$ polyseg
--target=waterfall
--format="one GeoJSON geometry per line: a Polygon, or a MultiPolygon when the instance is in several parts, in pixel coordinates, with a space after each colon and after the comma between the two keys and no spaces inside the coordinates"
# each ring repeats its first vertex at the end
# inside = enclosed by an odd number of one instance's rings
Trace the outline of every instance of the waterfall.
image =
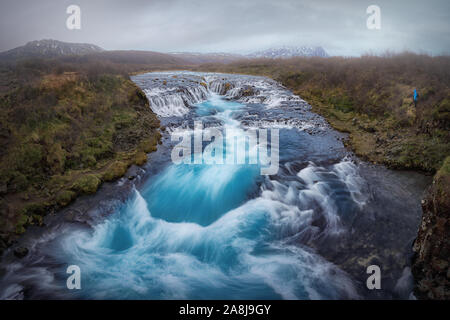
{"type": "Polygon", "coordinates": [[[158,87],[150,89],[143,89],[149,101],[150,106],[153,112],[162,117],[178,116],[182,116],[188,113],[190,108],[194,105],[207,99],[208,95],[207,89],[201,85],[196,86],[189,86],[177,88],[166,88],[168,89],[158,87]]]}
{"type": "Polygon", "coordinates": [[[301,98],[293,94],[276,82],[272,80],[264,78],[231,78],[222,74],[210,74],[205,76],[197,73],[189,73],[189,78],[184,76],[188,73],[172,72],[150,74],[135,76],[134,81],[138,84],[140,84],[148,99],[151,108],[159,117],[181,117],[187,114],[195,105],[208,99],[213,94],[217,94],[223,96],[229,100],[234,100],[243,103],[263,104],[268,108],[274,108],[294,103],[302,103],[307,104],[301,98]],[[164,76],[164,80],[159,79],[160,76],[164,76]],[[149,77],[152,81],[147,81],[149,77]],[[144,77],[148,78],[144,81],[144,77]]]}

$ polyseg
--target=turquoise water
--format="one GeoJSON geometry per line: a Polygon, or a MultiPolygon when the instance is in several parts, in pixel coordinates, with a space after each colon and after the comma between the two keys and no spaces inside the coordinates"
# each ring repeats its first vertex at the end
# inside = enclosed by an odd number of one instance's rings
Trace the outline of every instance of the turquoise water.
{"type": "MultiPolygon", "coordinates": [[[[63,240],[62,249],[70,263],[79,265],[83,273],[83,288],[79,294],[84,298],[183,299],[282,299],[337,298],[355,295],[351,282],[345,276],[335,277],[339,270],[311,252],[296,245],[284,243],[283,234],[290,221],[282,222],[291,215],[299,214],[298,209],[272,197],[249,197],[259,191],[258,180],[262,179],[258,165],[211,165],[171,164],[159,174],[151,179],[140,191],[136,190],[124,206],[91,232],[74,232],[63,240]]],[[[224,128],[239,130],[239,121],[233,119],[233,114],[245,106],[213,95],[211,99],[197,106],[196,112],[199,117],[212,115],[224,123],[224,128]]]]}
{"type": "MultiPolygon", "coordinates": [[[[249,192],[257,188],[256,181],[259,176],[259,166],[249,164],[247,153],[246,158],[246,164],[187,164],[171,165],[167,168],[144,188],[142,195],[145,199],[152,216],[172,222],[191,222],[206,226],[219,219],[222,215],[244,203],[248,196],[249,192]]],[[[238,128],[239,122],[232,119],[233,111],[237,111],[244,106],[238,103],[224,100],[214,94],[211,99],[197,106],[196,113],[201,116],[208,116],[214,114],[216,118],[222,120],[226,129],[231,130],[241,138],[244,134],[243,130],[238,128]]],[[[231,153],[224,146],[222,159],[224,163],[226,152],[231,153]]],[[[212,145],[218,145],[213,141],[212,145]]],[[[196,156],[192,155],[191,160],[196,156]]]]}

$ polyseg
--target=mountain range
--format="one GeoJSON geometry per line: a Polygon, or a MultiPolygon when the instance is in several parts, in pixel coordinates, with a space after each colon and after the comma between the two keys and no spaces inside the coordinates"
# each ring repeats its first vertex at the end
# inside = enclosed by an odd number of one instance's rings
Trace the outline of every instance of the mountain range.
{"type": "Polygon", "coordinates": [[[36,58],[55,58],[67,56],[76,56],[87,55],[102,58],[116,62],[133,63],[169,64],[185,65],[207,63],[228,63],[239,60],[243,60],[257,58],[287,58],[299,56],[312,57],[310,56],[327,57],[328,55],[322,47],[287,47],[287,46],[259,51],[245,55],[241,54],[219,53],[202,53],[186,52],[164,53],[149,51],[125,50],[105,50],[93,44],[75,43],[69,43],[56,40],[46,39],[44,40],[32,41],[22,46],[0,53],[0,61],[4,61],[8,62],[36,58]]]}

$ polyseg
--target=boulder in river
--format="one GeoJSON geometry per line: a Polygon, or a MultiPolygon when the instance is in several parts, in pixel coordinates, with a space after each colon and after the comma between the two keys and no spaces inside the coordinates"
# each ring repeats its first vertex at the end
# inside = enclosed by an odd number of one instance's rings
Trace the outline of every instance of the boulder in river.
{"type": "Polygon", "coordinates": [[[29,248],[23,247],[19,247],[14,250],[14,255],[18,258],[23,258],[28,255],[29,250],[27,249],[29,248]]]}

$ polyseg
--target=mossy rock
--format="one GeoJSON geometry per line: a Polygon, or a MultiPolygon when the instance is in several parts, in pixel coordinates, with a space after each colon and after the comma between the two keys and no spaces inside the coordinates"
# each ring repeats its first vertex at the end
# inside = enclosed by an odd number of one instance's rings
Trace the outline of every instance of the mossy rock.
{"type": "Polygon", "coordinates": [[[96,192],[101,183],[101,181],[97,176],[92,174],[88,174],[79,178],[72,186],[72,189],[80,193],[87,194],[92,194],[96,192]]]}
{"type": "Polygon", "coordinates": [[[141,166],[147,162],[147,154],[144,152],[141,151],[137,153],[135,159],[135,164],[139,166],[141,166]]]}
{"type": "Polygon", "coordinates": [[[224,88],[224,92],[225,90],[224,94],[225,93],[229,91],[231,88],[232,87],[230,83],[226,82],[228,83],[225,83],[224,88]]]}
{"type": "Polygon", "coordinates": [[[69,190],[65,190],[61,192],[56,196],[56,202],[61,206],[66,206],[76,198],[76,193],[73,191],[69,190]]]}
{"type": "Polygon", "coordinates": [[[254,90],[251,88],[246,88],[244,91],[243,89],[242,96],[246,97],[247,96],[251,96],[255,94],[254,90]]]}
{"type": "Polygon", "coordinates": [[[117,179],[123,176],[126,172],[128,168],[128,164],[126,162],[120,161],[114,161],[103,175],[102,179],[105,181],[112,181],[117,179]]]}

